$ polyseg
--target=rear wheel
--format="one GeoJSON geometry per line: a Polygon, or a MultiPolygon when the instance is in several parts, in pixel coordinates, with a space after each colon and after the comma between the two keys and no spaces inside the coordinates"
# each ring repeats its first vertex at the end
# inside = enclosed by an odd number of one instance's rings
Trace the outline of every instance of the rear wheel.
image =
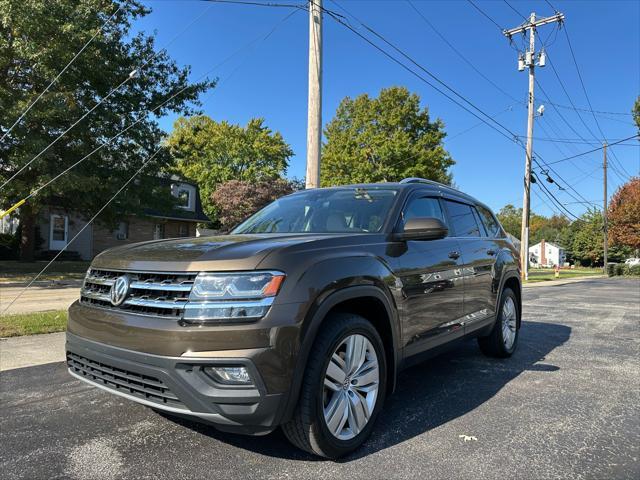
{"type": "Polygon", "coordinates": [[[515,351],[517,344],[519,329],[520,312],[518,307],[517,298],[511,289],[507,288],[502,293],[500,306],[495,324],[491,332],[488,336],[478,338],[479,347],[484,354],[488,356],[503,358],[510,357],[515,351]]]}
{"type": "Polygon", "coordinates": [[[283,426],[284,433],[293,444],[311,453],[330,458],[338,458],[358,448],[368,438],[383,401],[386,382],[386,365],[383,345],[379,335],[371,323],[362,317],[350,314],[337,314],[326,320],[310,354],[299,402],[292,420],[283,426]]]}

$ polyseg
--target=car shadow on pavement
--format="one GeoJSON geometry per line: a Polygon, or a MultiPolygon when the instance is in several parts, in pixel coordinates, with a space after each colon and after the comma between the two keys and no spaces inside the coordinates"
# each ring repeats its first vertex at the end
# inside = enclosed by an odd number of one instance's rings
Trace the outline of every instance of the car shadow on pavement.
{"type": "MultiPolygon", "coordinates": [[[[442,425],[475,409],[493,397],[509,382],[526,370],[552,374],[560,368],[543,362],[549,353],[566,342],[571,335],[571,328],[562,324],[534,322],[523,322],[517,352],[510,359],[497,359],[485,357],[480,351],[475,341],[469,341],[439,356],[400,372],[395,393],[388,398],[370,438],[359,450],[339,461],[346,462],[361,458],[400,443],[442,425]]],[[[280,429],[267,436],[253,437],[224,433],[198,423],[166,416],[172,421],[220,441],[264,455],[286,459],[323,460],[300,451],[289,444],[280,429]]]]}

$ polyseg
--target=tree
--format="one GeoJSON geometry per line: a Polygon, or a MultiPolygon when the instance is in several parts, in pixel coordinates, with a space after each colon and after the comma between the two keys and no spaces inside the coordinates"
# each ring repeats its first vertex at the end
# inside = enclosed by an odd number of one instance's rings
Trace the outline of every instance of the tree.
{"type": "Polygon", "coordinates": [[[633,117],[638,128],[638,132],[640,133],[640,97],[639,95],[634,104],[633,110],[632,111],[633,117]]]}
{"type": "Polygon", "coordinates": [[[596,209],[590,209],[582,215],[579,219],[575,221],[576,227],[572,243],[572,253],[575,259],[584,265],[591,266],[602,264],[604,251],[603,244],[604,240],[603,229],[603,222],[602,213],[596,209]]]}
{"type": "Polygon", "coordinates": [[[522,209],[514,207],[512,204],[507,204],[497,213],[497,217],[505,230],[508,233],[519,239],[521,235],[521,231],[522,209]]]}
{"type": "MultiPolygon", "coordinates": [[[[49,90],[0,143],[0,180],[7,180],[115,87],[131,76],[116,92],[4,188],[0,197],[0,207],[7,208],[137,120],[142,120],[116,140],[90,157],[20,208],[22,258],[29,259],[34,253],[36,216],[43,206],[53,203],[86,216],[93,215],[143,163],[158,146],[163,136],[155,118],[169,112],[194,114],[199,95],[215,84],[210,80],[188,84],[189,68],[179,68],[164,51],[156,52],[153,37],[131,31],[132,22],[151,12],[138,0],[59,0],[52,2],[37,0],[0,0],[0,134],[4,135],[30,104],[109,17],[117,11],[112,19],[49,90]],[[150,116],[148,112],[168,100],[150,116]]],[[[167,164],[169,156],[162,151],[146,166],[148,175],[140,178],[135,188],[129,188],[100,218],[108,224],[123,212],[133,212],[155,200],[164,205],[169,201],[166,196],[149,194],[156,183],[153,176],[167,164]]]]}
{"type": "Polygon", "coordinates": [[[273,132],[264,125],[264,120],[260,118],[251,119],[245,128],[225,121],[217,122],[207,116],[201,115],[188,118],[179,118],[174,125],[174,129],[168,139],[167,144],[175,161],[175,169],[180,175],[199,184],[202,194],[204,211],[211,217],[216,216],[216,209],[212,200],[212,194],[220,184],[233,180],[252,182],[277,178],[284,174],[288,166],[288,160],[294,153],[279,132],[273,132]]]}
{"type": "Polygon", "coordinates": [[[233,180],[218,185],[211,198],[218,212],[218,220],[224,230],[229,230],[251,215],[278,198],[303,188],[299,181],[291,181],[279,178],[272,180],[253,181],[233,180]]]}
{"type": "Polygon", "coordinates": [[[444,126],[440,119],[431,123],[428,108],[421,108],[419,95],[410,93],[404,86],[382,89],[377,99],[364,94],[352,99],[347,97],[340,103],[335,116],[325,128],[325,141],[322,152],[321,182],[322,186],[399,180],[406,177],[421,177],[449,184],[452,178],[448,169],[455,163],[443,146],[444,126]]]}
{"type": "Polygon", "coordinates": [[[609,232],[609,242],[613,245],[627,246],[636,250],[640,249],[640,177],[634,177],[628,182],[620,187],[613,196],[610,203],[608,212],[609,232]]]}

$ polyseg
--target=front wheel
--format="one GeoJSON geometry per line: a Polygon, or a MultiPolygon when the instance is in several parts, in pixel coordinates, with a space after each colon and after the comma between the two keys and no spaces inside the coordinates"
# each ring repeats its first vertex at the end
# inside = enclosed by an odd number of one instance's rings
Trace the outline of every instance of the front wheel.
{"type": "Polygon", "coordinates": [[[511,289],[505,288],[502,294],[501,301],[496,321],[491,333],[487,336],[478,338],[479,347],[485,355],[494,357],[503,358],[510,357],[515,351],[517,344],[519,329],[520,312],[518,306],[517,298],[511,289]]]}
{"type": "Polygon", "coordinates": [[[326,320],[310,354],[299,401],[293,419],[282,427],[285,434],[294,445],[313,454],[330,458],[337,458],[345,455],[359,447],[370,434],[384,399],[386,380],[386,364],[382,340],[373,325],[361,316],[350,314],[336,314],[326,320]]]}

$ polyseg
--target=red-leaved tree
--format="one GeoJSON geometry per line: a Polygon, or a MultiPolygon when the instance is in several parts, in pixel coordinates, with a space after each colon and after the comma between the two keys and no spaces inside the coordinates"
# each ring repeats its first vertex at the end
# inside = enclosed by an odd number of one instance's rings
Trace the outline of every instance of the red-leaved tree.
{"type": "Polygon", "coordinates": [[[608,212],[609,230],[609,237],[610,243],[614,245],[627,246],[636,249],[640,249],[640,177],[634,177],[628,182],[620,187],[612,197],[608,212]]]}
{"type": "Polygon", "coordinates": [[[248,181],[233,180],[220,184],[211,195],[211,199],[217,211],[217,217],[223,230],[228,231],[245,219],[265,206],[280,197],[292,193],[301,188],[300,182],[278,178],[276,179],[252,182],[248,181]]]}

